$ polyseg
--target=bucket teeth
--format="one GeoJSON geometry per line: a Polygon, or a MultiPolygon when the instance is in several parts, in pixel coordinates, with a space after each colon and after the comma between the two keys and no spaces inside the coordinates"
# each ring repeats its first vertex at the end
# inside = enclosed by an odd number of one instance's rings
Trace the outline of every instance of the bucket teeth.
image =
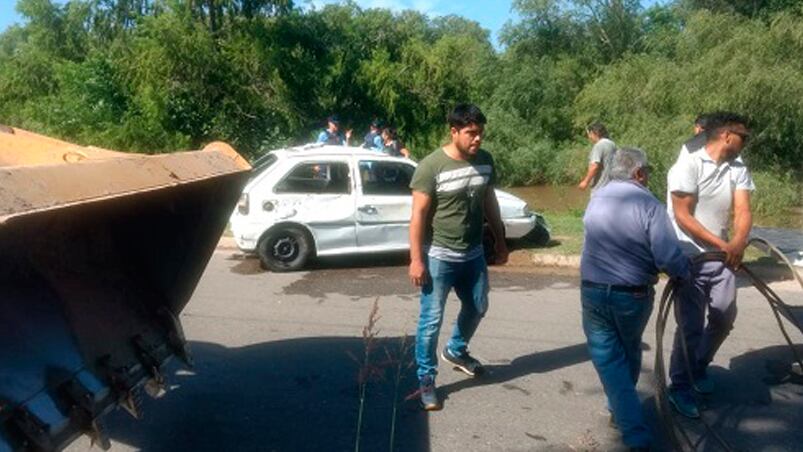
{"type": "Polygon", "coordinates": [[[142,419],[143,412],[142,409],[142,398],[141,391],[136,389],[132,389],[126,393],[120,402],[121,406],[135,419],[142,419]]]}
{"type": "Polygon", "coordinates": [[[180,321],[172,311],[163,306],[158,310],[158,314],[163,318],[169,331],[168,334],[168,340],[171,347],[179,358],[189,367],[193,367],[193,361],[180,321]]]}
{"type": "Polygon", "coordinates": [[[105,431],[104,427],[99,418],[91,423],[89,430],[86,434],[90,437],[91,445],[94,446],[96,445],[102,449],[102,450],[107,451],[111,448],[111,442],[108,436],[105,431]]]}
{"type": "Polygon", "coordinates": [[[147,380],[144,385],[144,390],[150,397],[155,398],[159,398],[166,394],[166,383],[164,378],[157,368],[153,367],[151,371],[153,377],[147,380]]]}

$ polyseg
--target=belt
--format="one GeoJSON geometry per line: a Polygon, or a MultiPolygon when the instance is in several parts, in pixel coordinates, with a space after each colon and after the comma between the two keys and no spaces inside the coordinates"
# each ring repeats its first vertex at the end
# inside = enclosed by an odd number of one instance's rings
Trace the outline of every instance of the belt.
{"type": "Polygon", "coordinates": [[[652,287],[647,285],[638,286],[618,285],[598,283],[585,280],[584,279],[581,283],[583,287],[607,290],[610,290],[616,292],[622,292],[633,293],[646,292],[652,287]]]}

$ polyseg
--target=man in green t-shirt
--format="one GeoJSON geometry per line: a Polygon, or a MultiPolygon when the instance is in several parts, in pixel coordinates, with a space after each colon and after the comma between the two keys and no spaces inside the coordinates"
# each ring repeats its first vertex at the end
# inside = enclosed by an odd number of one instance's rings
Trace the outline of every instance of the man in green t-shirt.
{"type": "Polygon", "coordinates": [[[508,256],[498,203],[493,187],[496,178],[493,159],[489,153],[480,149],[486,118],[477,106],[469,104],[458,104],[447,118],[452,142],[433,152],[421,161],[414,174],[410,186],[413,193],[413,203],[410,227],[410,258],[409,276],[412,282],[421,288],[420,311],[416,340],[416,357],[422,404],[426,410],[436,410],[441,408],[435,389],[435,377],[437,373],[437,341],[443,318],[444,304],[452,287],[461,301],[461,308],[451,338],[441,353],[441,358],[472,377],[482,374],[482,365],[468,353],[468,344],[488,308],[488,274],[482,246],[483,226],[486,219],[495,240],[495,263],[504,264],[508,256]]]}

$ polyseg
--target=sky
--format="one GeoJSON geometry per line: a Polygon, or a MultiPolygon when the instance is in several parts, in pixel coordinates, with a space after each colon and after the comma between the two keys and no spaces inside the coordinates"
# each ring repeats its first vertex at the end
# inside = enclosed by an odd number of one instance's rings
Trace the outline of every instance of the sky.
{"type": "MultiPolygon", "coordinates": [[[[451,0],[355,0],[361,8],[386,8],[397,11],[408,9],[413,9],[432,16],[456,14],[478,22],[485,28],[491,31],[492,42],[498,44],[497,40],[500,31],[506,22],[515,18],[515,13],[511,11],[512,0],[463,0],[459,1],[451,0]]],[[[0,0],[0,33],[13,23],[21,23],[23,19],[14,9],[17,0],[0,0]]],[[[296,0],[296,4],[306,7],[320,7],[326,4],[336,3],[340,0],[296,0]]],[[[642,0],[643,7],[647,7],[656,3],[665,3],[669,0],[642,0]]]]}

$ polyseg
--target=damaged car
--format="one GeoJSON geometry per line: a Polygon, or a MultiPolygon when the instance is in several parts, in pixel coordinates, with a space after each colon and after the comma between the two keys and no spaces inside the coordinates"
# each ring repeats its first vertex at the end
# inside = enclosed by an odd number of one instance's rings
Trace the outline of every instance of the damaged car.
{"type": "MultiPolygon", "coordinates": [[[[415,161],[361,148],[324,145],[307,145],[302,147],[281,149],[270,152],[253,162],[253,176],[243,191],[238,204],[230,219],[230,227],[238,247],[246,253],[257,253],[264,268],[277,272],[303,269],[312,257],[334,256],[350,254],[401,251],[409,249],[408,233],[412,202],[409,185],[416,166],[415,161]]],[[[526,202],[504,191],[496,190],[507,240],[528,239],[533,242],[543,244],[549,241],[549,229],[543,217],[529,209],[526,202]]],[[[493,250],[492,234],[486,234],[486,250],[493,250]]]]}

